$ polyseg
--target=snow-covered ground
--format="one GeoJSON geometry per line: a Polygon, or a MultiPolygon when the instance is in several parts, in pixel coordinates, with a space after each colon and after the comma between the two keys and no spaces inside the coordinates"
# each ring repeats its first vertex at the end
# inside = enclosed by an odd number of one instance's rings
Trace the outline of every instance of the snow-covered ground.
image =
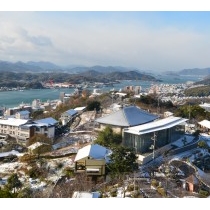
{"type": "Polygon", "coordinates": [[[189,135],[185,135],[185,136],[172,143],[172,145],[176,145],[175,146],[180,148],[181,147],[185,146],[185,145],[193,142],[193,139],[196,137],[189,135]]]}

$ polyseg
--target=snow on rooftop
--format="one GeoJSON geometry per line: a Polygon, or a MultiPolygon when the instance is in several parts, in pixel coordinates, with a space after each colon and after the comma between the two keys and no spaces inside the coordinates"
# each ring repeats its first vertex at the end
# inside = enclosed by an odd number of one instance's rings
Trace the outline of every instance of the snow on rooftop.
{"type": "Polygon", "coordinates": [[[0,119],[0,124],[5,125],[15,126],[19,126],[27,123],[29,121],[26,119],[22,119],[12,118],[8,118],[6,119],[0,119]]]}
{"type": "Polygon", "coordinates": [[[162,130],[173,127],[174,126],[181,124],[187,121],[188,119],[177,117],[172,116],[162,119],[147,123],[142,125],[136,126],[131,127],[125,130],[124,132],[135,134],[139,135],[148,133],[157,131],[162,130]]]}
{"type": "Polygon", "coordinates": [[[206,120],[204,120],[199,122],[198,123],[198,124],[209,129],[210,129],[210,121],[206,120]]]}
{"type": "Polygon", "coordinates": [[[99,198],[100,194],[99,192],[83,192],[75,191],[72,196],[72,198],[99,198]]]}
{"type": "Polygon", "coordinates": [[[78,111],[82,111],[87,107],[77,107],[73,110],[78,111]]]}
{"type": "Polygon", "coordinates": [[[80,149],[79,150],[75,158],[75,161],[80,160],[89,156],[90,157],[96,159],[106,159],[106,157],[110,152],[111,151],[106,148],[97,144],[90,144],[92,145],[88,145],[80,149]]]}
{"type": "Polygon", "coordinates": [[[17,155],[20,153],[18,151],[12,150],[12,151],[0,153],[0,157],[6,157],[12,155],[17,155]]]}
{"type": "Polygon", "coordinates": [[[185,144],[187,144],[193,141],[195,137],[193,136],[192,136],[188,135],[190,136],[186,135],[176,141],[171,144],[174,145],[178,147],[183,147],[184,145],[183,139],[184,140],[186,140],[185,144]]]}

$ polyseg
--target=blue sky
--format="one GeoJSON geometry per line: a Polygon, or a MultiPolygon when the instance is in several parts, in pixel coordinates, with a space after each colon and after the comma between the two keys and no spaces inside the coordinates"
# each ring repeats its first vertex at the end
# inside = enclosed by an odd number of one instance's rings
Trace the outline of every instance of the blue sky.
{"type": "Polygon", "coordinates": [[[49,11],[43,11],[31,12],[27,11],[22,11],[12,12],[0,11],[0,60],[5,60],[13,62],[20,61],[49,61],[59,65],[83,65],[87,66],[100,65],[107,66],[111,65],[116,66],[134,67],[143,70],[149,70],[166,71],[171,70],[176,71],[186,68],[203,68],[210,67],[210,23],[210,12],[195,11],[195,12],[188,11],[184,12],[180,11],[162,11],[164,12],[156,11],[129,11],[125,12],[119,11],[97,11],[93,12],[89,11],[70,11],[66,12],[62,11],[53,12],[49,11]]]}

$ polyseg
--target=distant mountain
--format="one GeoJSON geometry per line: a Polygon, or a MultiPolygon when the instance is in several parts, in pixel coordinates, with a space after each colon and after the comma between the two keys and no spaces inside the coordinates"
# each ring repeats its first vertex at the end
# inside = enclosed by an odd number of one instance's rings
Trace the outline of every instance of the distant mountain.
{"type": "Polygon", "coordinates": [[[195,68],[193,69],[184,69],[178,72],[180,75],[197,75],[201,76],[210,75],[210,68],[205,68],[201,69],[199,68],[195,68]]]}
{"type": "Polygon", "coordinates": [[[27,64],[19,61],[20,62],[13,63],[5,61],[0,61],[0,72],[4,71],[9,72],[7,71],[14,72],[38,72],[43,71],[40,67],[27,64]]]}
{"type": "Polygon", "coordinates": [[[203,80],[193,83],[196,85],[210,85],[210,75],[206,76],[203,80]]]}
{"type": "Polygon", "coordinates": [[[137,71],[133,71],[121,72],[117,71],[119,72],[106,73],[106,78],[112,80],[110,79],[119,80],[145,80],[152,81],[156,81],[158,80],[154,77],[150,75],[144,74],[141,73],[137,71]]]}
{"type": "Polygon", "coordinates": [[[39,67],[44,70],[58,70],[63,68],[50,62],[39,61],[39,62],[30,61],[25,64],[27,64],[31,66],[39,67]]]}
{"type": "Polygon", "coordinates": [[[161,81],[150,75],[143,74],[137,71],[132,71],[122,72],[118,71],[112,72],[104,72],[104,73],[93,70],[88,71],[76,74],[71,74],[63,72],[50,72],[45,73],[41,72],[34,73],[26,72],[21,72],[3,71],[1,72],[0,83],[0,87],[15,87],[19,86],[21,87],[23,86],[28,87],[31,83],[35,84],[49,82],[50,79],[54,82],[69,82],[73,84],[79,84],[85,82],[101,82],[105,83],[112,82],[117,82],[120,80],[130,80],[153,81],[161,81]]]}
{"type": "MultiPolygon", "coordinates": [[[[71,65],[67,66],[60,66],[50,62],[40,61],[39,62],[29,61],[25,63],[20,61],[15,63],[10,62],[6,61],[0,61],[0,72],[5,71],[20,73],[21,72],[39,73],[48,72],[61,72],[72,74],[79,74],[85,72],[91,71],[95,71],[101,73],[123,72],[133,71],[137,71],[142,73],[143,74],[147,74],[146,72],[141,71],[134,68],[130,68],[119,66],[102,66],[98,65],[90,67],[80,66],[71,65]]],[[[148,71],[149,72],[148,75],[152,72],[148,71]]]]}
{"type": "Polygon", "coordinates": [[[95,71],[103,73],[108,73],[118,71],[127,71],[132,70],[124,67],[116,66],[107,66],[107,67],[96,65],[98,66],[86,67],[80,67],[68,68],[68,71],[72,73],[79,73],[89,71],[95,71]]]}

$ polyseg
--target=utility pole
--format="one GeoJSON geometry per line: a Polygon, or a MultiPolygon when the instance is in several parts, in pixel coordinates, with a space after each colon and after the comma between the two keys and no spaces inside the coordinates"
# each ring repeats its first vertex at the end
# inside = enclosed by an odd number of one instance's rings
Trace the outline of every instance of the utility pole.
{"type": "Polygon", "coordinates": [[[157,137],[154,131],[154,134],[152,138],[151,138],[153,141],[152,150],[153,148],[153,161],[155,158],[155,147],[156,137],[157,137]]]}

